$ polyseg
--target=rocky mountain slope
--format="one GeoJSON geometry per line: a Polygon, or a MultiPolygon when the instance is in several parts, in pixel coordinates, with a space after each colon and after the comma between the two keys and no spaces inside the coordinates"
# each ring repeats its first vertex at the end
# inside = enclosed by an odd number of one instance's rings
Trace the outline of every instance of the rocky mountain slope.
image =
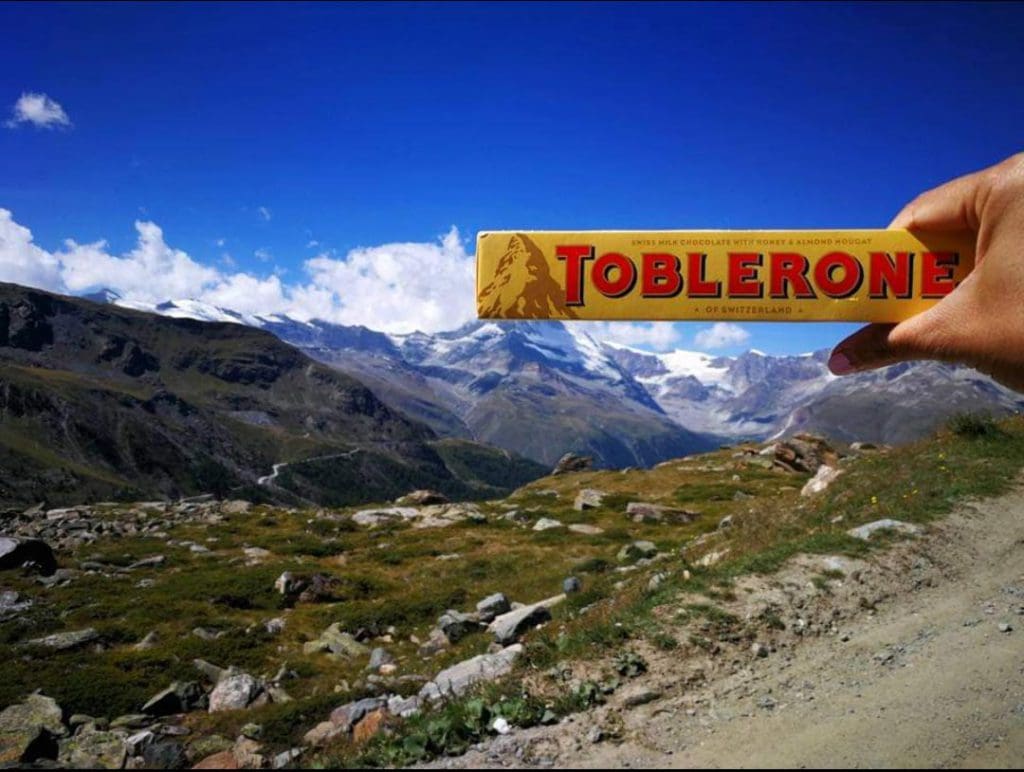
{"type": "Polygon", "coordinates": [[[712,447],[723,440],[758,439],[811,431],[840,439],[898,443],[925,437],[951,415],[967,410],[987,410],[998,417],[1024,408],[1024,398],[971,369],[931,362],[906,363],[874,372],[836,379],[827,369],[827,350],[796,356],[770,356],[754,350],[735,357],[683,350],[655,353],[594,340],[581,324],[554,322],[474,323],[456,331],[433,334],[388,335],[363,328],[316,322],[304,323],[280,316],[252,316],[188,300],[163,303],[154,310],[167,315],[235,322],[264,328],[312,356],[366,382],[385,402],[424,422],[443,435],[469,437],[508,448],[550,464],[565,451],[591,453],[605,466],[649,465],[674,455],[712,447]]]}
{"type": "Polygon", "coordinates": [[[647,466],[668,458],[717,446],[718,438],[694,432],[671,420],[648,392],[581,328],[553,322],[471,323],[455,331],[433,334],[389,335],[364,328],[338,325],[317,321],[305,323],[277,316],[257,317],[190,301],[173,301],[156,306],[155,311],[172,316],[235,321],[261,327],[319,360],[360,379],[390,405],[447,436],[465,437],[511,450],[550,466],[567,451],[592,455],[601,467],[647,466]]]}
{"type": "Polygon", "coordinates": [[[797,356],[769,356],[754,350],[733,358],[683,350],[658,354],[605,343],[604,350],[650,392],[651,397],[675,420],[699,432],[710,432],[735,439],[761,439],[810,431],[846,441],[860,440],[881,443],[903,443],[926,436],[951,416],[966,411],[987,410],[998,417],[1024,409],[1024,397],[969,368],[934,362],[904,363],[876,371],[838,378],[827,371],[828,350],[797,356]]]}
{"type": "Polygon", "coordinates": [[[940,762],[978,742],[994,749],[1014,727],[1021,686],[1016,639],[1024,588],[1019,569],[1022,498],[1010,491],[1024,464],[1024,422],[962,419],[931,440],[900,448],[832,445],[818,437],[739,445],[630,472],[587,469],[537,480],[503,499],[450,504],[434,493],[397,506],[290,508],[217,498],[0,510],[0,764],[169,768],[406,766],[433,760],[446,766],[522,763],[540,766],[664,764],[667,751],[708,765],[700,744],[747,725],[766,741],[751,752],[719,742],[728,758],[745,751],[784,761],[792,749],[797,763],[820,763],[824,751],[848,765],[940,762]],[[776,727],[791,733],[784,747],[770,742],[776,727]],[[883,745],[866,740],[894,725],[883,745]],[[881,711],[895,699],[907,712],[881,711]],[[959,502],[967,517],[946,517],[959,502]],[[826,721],[833,736],[816,733],[826,721]]]}
{"type": "Polygon", "coordinates": [[[433,430],[392,410],[359,381],[315,362],[267,332],[235,324],[213,324],[169,318],[0,283],[0,501],[31,503],[119,497],[162,497],[194,493],[245,494],[254,498],[299,502],[343,503],[395,497],[415,488],[433,487],[455,496],[493,495],[539,475],[544,468],[506,452],[465,441],[439,440],[433,430]],[[275,464],[289,464],[268,484],[268,480],[275,464]]]}

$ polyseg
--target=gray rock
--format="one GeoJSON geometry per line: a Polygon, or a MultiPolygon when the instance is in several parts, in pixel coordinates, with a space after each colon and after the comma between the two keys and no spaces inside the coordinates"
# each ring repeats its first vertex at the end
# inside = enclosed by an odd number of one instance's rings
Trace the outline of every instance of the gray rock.
{"type": "Polygon", "coordinates": [[[449,642],[454,644],[468,635],[481,629],[482,625],[476,616],[462,613],[455,610],[448,610],[438,620],[438,626],[449,642]]]}
{"type": "Polygon", "coordinates": [[[359,642],[349,633],[342,631],[339,623],[334,623],[321,633],[320,637],[314,641],[308,642],[303,645],[303,653],[308,654],[323,652],[327,652],[336,657],[351,658],[365,656],[369,654],[368,648],[359,642]]]}
{"type": "Polygon", "coordinates": [[[1008,623],[1002,622],[1004,623],[999,623],[997,628],[1000,632],[1005,633],[1009,633],[1013,631],[1013,627],[1008,623]]]}
{"type": "Polygon", "coordinates": [[[184,744],[178,740],[165,739],[146,746],[143,751],[143,760],[146,769],[180,769],[188,766],[188,760],[184,744]]]}
{"type": "Polygon", "coordinates": [[[157,717],[183,713],[196,709],[206,700],[202,687],[196,682],[175,682],[149,700],[142,708],[142,712],[157,717]]]}
{"type": "Polygon", "coordinates": [[[551,619],[550,607],[564,600],[565,595],[559,595],[541,602],[516,609],[496,617],[489,625],[489,629],[492,633],[496,642],[503,645],[511,644],[523,633],[551,619]]]}
{"type": "Polygon", "coordinates": [[[193,666],[214,684],[219,683],[220,680],[231,673],[228,669],[221,668],[206,661],[201,659],[194,659],[193,666]]]}
{"type": "Polygon", "coordinates": [[[0,570],[9,570],[27,567],[37,571],[45,576],[51,576],[57,569],[57,562],[52,550],[46,543],[39,539],[25,538],[10,536],[0,536],[0,570]]]}
{"type": "Polygon", "coordinates": [[[439,492],[431,490],[415,490],[395,500],[395,505],[413,505],[417,506],[443,504],[449,503],[448,497],[439,492]]]}
{"type": "Polygon", "coordinates": [[[58,760],[62,766],[77,769],[121,769],[126,759],[127,749],[124,736],[120,733],[108,731],[86,731],[60,741],[58,760]]]}
{"type": "Polygon", "coordinates": [[[93,627],[82,630],[65,632],[52,634],[44,637],[31,640],[27,643],[54,649],[60,651],[74,649],[95,641],[99,639],[99,634],[93,627]]]}
{"type": "Polygon", "coordinates": [[[135,562],[128,566],[129,569],[151,568],[162,565],[165,561],[165,556],[161,555],[154,555],[135,562]]]}
{"type": "Polygon", "coordinates": [[[505,613],[509,611],[511,607],[507,597],[502,593],[496,593],[485,598],[476,604],[476,610],[480,620],[486,623],[490,622],[497,616],[505,613]]]}
{"type": "Polygon", "coordinates": [[[209,696],[209,713],[249,708],[264,692],[263,686],[252,676],[246,673],[239,673],[221,679],[209,696]]]}
{"type": "Polygon", "coordinates": [[[645,540],[638,540],[622,547],[617,554],[617,559],[621,562],[634,561],[646,558],[653,558],[658,552],[656,545],[652,542],[645,540]]]}
{"type": "Polygon", "coordinates": [[[4,591],[0,592],[0,621],[12,618],[29,609],[33,605],[31,600],[23,598],[16,591],[4,591]]]}
{"type": "Polygon", "coordinates": [[[655,689],[636,686],[628,688],[623,694],[622,701],[623,708],[632,708],[649,703],[661,698],[662,692],[655,689]]]}
{"type": "Polygon", "coordinates": [[[271,762],[272,769],[280,769],[291,768],[297,760],[301,757],[304,752],[304,748],[300,747],[296,747],[281,752],[275,755],[271,762]]]}
{"type": "Polygon", "coordinates": [[[725,530],[733,526],[733,515],[728,515],[720,520],[718,524],[718,530],[725,530]]]}
{"type": "Polygon", "coordinates": [[[591,468],[593,463],[593,458],[588,456],[582,456],[571,452],[563,455],[556,464],[551,473],[554,476],[574,472],[578,472],[587,470],[591,468]]]}
{"type": "Polygon", "coordinates": [[[391,507],[386,508],[362,510],[355,513],[352,517],[352,521],[362,526],[373,527],[384,524],[399,521],[409,521],[417,518],[421,513],[414,507],[391,507]]]}
{"type": "Polygon", "coordinates": [[[537,531],[542,531],[564,527],[561,521],[552,518],[542,517],[533,526],[532,530],[537,531]]]}
{"type": "Polygon", "coordinates": [[[659,523],[684,524],[692,522],[698,513],[687,510],[643,502],[631,502],[627,504],[626,515],[635,523],[659,523]]]}
{"type": "Polygon", "coordinates": [[[492,654],[482,654],[443,670],[421,689],[419,697],[424,700],[436,700],[462,694],[478,683],[496,680],[510,672],[516,659],[523,651],[522,644],[514,644],[492,654]]]}
{"type": "Polygon", "coordinates": [[[813,478],[807,481],[800,492],[802,496],[810,496],[818,494],[827,489],[841,474],[842,470],[826,464],[819,466],[813,478]]]}
{"type": "Polygon", "coordinates": [[[599,726],[592,726],[587,732],[586,737],[588,741],[594,744],[601,742],[604,738],[604,733],[599,726]]]}
{"type": "Polygon", "coordinates": [[[232,500],[221,503],[221,512],[225,514],[246,514],[253,506],[251,502],[243,500],[232,500]]]}
{"type": "Polygon", "coordinates": [[[602,491],[594,489],[582,489],[577,494],[574,501],[574,509],[581,511],[600,507],[606,494],[602,491]]]}
{"type": "Polygon", "coordinates": [[[371,651],[369,663],[367,669],[375,672],[379,671],[382,666],[394,663],[394,657],[388,651],[381,647],[377,647],[371,651]]]}
{"type": "Polygon", "coordinates": [[[57,755],[56,739],[67,734],[62,721],[62,710],[53,699],[39,694],[33,694],[20,703],[9,706],[0,713],[0,764],[13,764],[29,762],[43,758],[55,759],[57,755]]]}
{"type": "Polygon", "coordinates": [[[421,703],[419,696],[413,696],[405,698],[398,696],[393,696],[388,699],[387,708],[390,714],[403,718],[407,718],[417,714],[420,711],[421,703]]]}
{"type": "Polygon", "coordinates": [[[603,533],[604,529],[594,525],[578,523],[580,524],[570,524],[568,527],[569,531],[585,535],[597,535],[603,533]]]}
{"type": "Polygon", "coordinates": [[[581,587],[580,580],[574,576],[570,576],[563,580],[562,588],[564,595],[572,594],[580,591],[581,587]]]}
{"type": "Polygon", "coordinates": [[[879,530],[894,530],[898,532],[910,535],[917,535],[921,533],[922,529],[916,525],[892,519],[881,519],[849,530],[848,533],[852,537],[867,541],[879,530]]]}

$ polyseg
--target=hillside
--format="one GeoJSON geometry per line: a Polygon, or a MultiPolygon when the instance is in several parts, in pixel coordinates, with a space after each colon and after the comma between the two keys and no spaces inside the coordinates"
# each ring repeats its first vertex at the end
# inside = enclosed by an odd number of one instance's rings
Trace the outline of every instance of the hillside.
{"type": "Polygon", "coordinates": [[[455,452],[427,427],[391,409],[357,380],[317,363],[264,331],[236,324],[214,324],[148,314],[10,285],[0,285],[0,503],[71,503],[108,498],[157,498],[206,493],[299,503],[340,504],[399,496],[415,488],[435,488],[457,498],[499,494],[542,473],[543,467],[495,449],[465,443],[456,448],[459,462],[451,469],[445,460],[455,452]],[[260,486],[258,479],[270,476],[275,464],[289,464],[288,473],[260,486]],[[493,472],[496,456],[508,465],[499,482],[493,472]],[[480,478],[474,468],[489,470],[480,478]]]}
{"type": "MultiPolygon", "coordinates": [[[[1020,564],[995,558],[1018,544],[1020,496],[994,500],[968,519],[946,518],[960,503],[1008,493],[1024,463],[1024,422],[960,419],[933,439],[899,449],[835,446],[810,436],[770,445],[746,444],[659,465],[651,470],[581,472],[536,480],[506,498],[473,504],[295,509],[233,501],[83,505],[62,510],[5,515],[0,533],[20,539],[40,538],[56,549],[58,571],[40,577],[32,567],[4,571],[4,635],[0,643],[0,722],[0,759],[59,758],[64,764],[242,764],[402,765],[470,751],[463,762],[476,767],[515,757],[531,765],[625,763],[661,748],[682,752],[700,727],[725,727],[728,718],[714,707],[784,717],[811,687],[786,677],[799,665],[815,691],[856,707],[860,692],[882,706],[887,674],[932,638],[889,638],[864,632],[871,621],[931,614],[957,571],[970,574],[956,592],[979,593],[986,605],[966,617],[978,630],[958,628],[979,640],[1013,627],[1020,564]],[[841,693],[817,679],[825,666],[817,651],[850,640],[870,678],[851,671],[841,693]],[[802,493],[807,482],[829,467],[840,472],[823,491],[802,493]]],[[[986,735],[973,698],[935,708],[963,724],[968,740],[986,735]]],[[[946,729],[918,698],[919,716],[902,724],[937,750],[946,729]]],[[[988,674],[1009,686],[998,693],[1003,707],[1020,675],[994,669],[988,674]]],[[[954,689],[955,669],[926,678],[930,690],[954,689]]],[[[834,746],[852,764],[870,749],[834,746]]],[[[805,725],[814,725],[818,702],[800,708],[805,725]]],[[[1011,650],[1001,647],[989,659],[1001,668],[1011,650]]]]}

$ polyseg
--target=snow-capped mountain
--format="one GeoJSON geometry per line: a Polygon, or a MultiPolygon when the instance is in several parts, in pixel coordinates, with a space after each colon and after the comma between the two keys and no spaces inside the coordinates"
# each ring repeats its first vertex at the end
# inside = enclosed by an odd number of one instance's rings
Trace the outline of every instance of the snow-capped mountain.
{"type": "Polygon", "coordinates": [[[737,357],[716,357],[701,353],[684,351],[656,354],[607,343],[604,349],[637,379],[671,418],[695,431],[736,438],[766,438],[804,431],[823,433],[835,439],[898,443],[920,438],[942,424],[948,416],[964,411],[987,410],[995,414],[1014,412],[1024,407],[1024,397],[969,368],[934,362],[903,363],[884,369],[838,378],[827,370],[828,350],[793,356],[769,356],[753,350],[737,357]]]}
{"type": "Polygon", "coordinates": [[[982,409],[999,415],[1024,409],[1024,398],[972,369],[932,362],[909,363],[838,379],[827,370],[827,350],[795,356],[771,356],[755,350],[733,357],[681,350],[658,354],[592,339],[583,326],[556,322],[475,322],[450,332],[395,335],[318,321],[304,322],[277,315],[253,316],[195,301],[175,301],[144,309],[168,315],[259,326],[318,359],[362,380],[382,399],[444,435],[477,438],[550,464],[566,451],[588,452],[607,466],[645,465],[714,445],[723,440],[761,439],[810,430],[848,441],[903,442],[927,435],[953,413],[982,409]]]}

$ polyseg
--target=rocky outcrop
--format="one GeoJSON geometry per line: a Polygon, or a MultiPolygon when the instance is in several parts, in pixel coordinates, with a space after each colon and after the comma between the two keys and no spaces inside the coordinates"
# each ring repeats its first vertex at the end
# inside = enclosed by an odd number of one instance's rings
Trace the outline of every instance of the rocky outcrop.
{"type": "Polygon", "coordinates": [[[419,697],[426,700],[437,700],[447,697],[459,696],[478,683],[495,680],[510,672],[516,659],[523,651],[522,644],[513,644],[496,653],[479,655],[459,663],[440,672],[420,690],[419,697]]]}
{"type": "Polygon", "coordinates": [[[20,703],[5,708],[0,714],[0,765],[15,765],[32,762],[41,759],[55,759],[57,755],[57,739],[67,734],[62,719],[63,715],[60,706],[51,698],[38,694],[33,694],[20,703]]]}
{"type": "Polygon", "coordinates": [[[591,468],[593,464],[593,458],[589,456],[582,456],[571,452],[563,455],[556,464],[551,473],[553,476],[576,472],[585,471],[591,468]]]}

